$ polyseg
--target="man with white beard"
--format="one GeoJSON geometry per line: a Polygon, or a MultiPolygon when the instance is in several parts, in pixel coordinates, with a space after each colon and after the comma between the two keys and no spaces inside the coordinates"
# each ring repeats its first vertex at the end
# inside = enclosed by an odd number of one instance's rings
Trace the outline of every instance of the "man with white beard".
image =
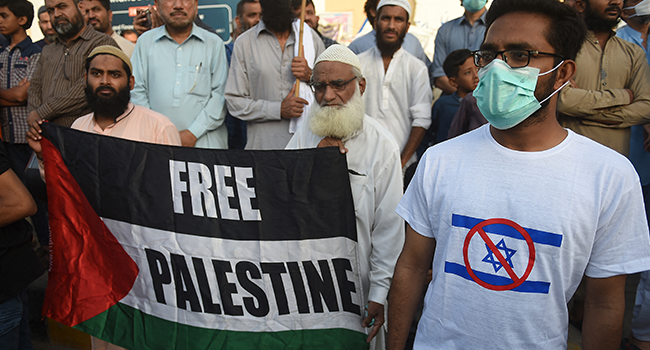
{"type": "Polygon", "coordinates": [[[404,241],[404,222],[394,211],[402,195],[402,182],[399,147],[390,133],[375,120],[366,115],[362,95],[367,84],[361,73],[361,67],[358,57],[343,45],[332,45],[317,58],[311,80],[316,102],[311,108],[308,121],[300,128],[287,145],[287,149],[294,149],[338,146],[342,153],[346,153],[355,208],[360,266],[364,299],[368,314],[362,322],[364,327],[371,327],[368,340],[374,339],[370,349],[384,349],[385,340],[384,315],[388,292],[397,258],[404,241]]]}

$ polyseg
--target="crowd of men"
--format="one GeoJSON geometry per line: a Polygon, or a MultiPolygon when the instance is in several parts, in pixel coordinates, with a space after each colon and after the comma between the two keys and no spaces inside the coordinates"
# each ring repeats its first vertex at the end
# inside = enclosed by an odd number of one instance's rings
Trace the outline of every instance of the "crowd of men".
{"type": "MultiPolygon", "coordinates": [[[[367,0],[364,9],[373,30],[345,47],[320,32],[313,0],[307,0],[302,48],[299,44],[301,0],[241,0],[237,6],[232,41],[228,44],[197,16],[199,0],[157,0],[133,19],[134,31],[114,32],[110,0],[49,0],[36,12],[29,0],[0,0],[0,123],[2,139],[0,146],[0,349],[30,349],[26,287],[46,270],[32,247],[33,229],[25,219],[31,216],[41,254],[48,254],[47,207],[35,184],[44,179],[41,126],[45,121],[87,132],[137,141],[185,147],[259,150],[337,147],[347,160],[355,210],[365,316],[358,321],[367,328],[370,349],[566,349],[569,322],[581,327],[583,349],[650,349],[650,237],[647,214],[650,201],[650,54],[649,50],[650,0],[494,0],[488,9],[486,0],[460,0],[465,14],[440,26],[431,61],[416,37],[408,33],[414,12],[408,0],[367,0]],[[641,272],[630,338],[622,339],[626,276],[641,272]],[[34,43],[26,33],[36,16],[44,38],[34,43]],[[28,174],[38,166],[36,180],[28,174]]],[[[93,337],[92,349],[122,349],[93,337]]]]}

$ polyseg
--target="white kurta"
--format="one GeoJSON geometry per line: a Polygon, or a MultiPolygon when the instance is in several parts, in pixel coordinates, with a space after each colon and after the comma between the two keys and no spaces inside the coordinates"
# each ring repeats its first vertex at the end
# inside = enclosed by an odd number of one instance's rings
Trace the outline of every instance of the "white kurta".
{"type": "MultiPolygon", "coordinates": [[[[374,120],[366,115],[364,119],[363,132],[344,143],[348,150],[347,159],[355,208],[360,267],[364,294],[363,298],[365,302],[372,301],[385,305],[396,262],[403,246],[404,238],[404,221],[394,212],[403,194],[399,151],[390,133],[374,120]]],[[[287,149],[316,148],[322,138],[312,133],[305,122],[288,143],[287,149]]]]}
{"type": "Polygon", "coordinates": [[[391,132],[402,151],[406,145],[412,128],[417,127],[428,129],[431,123],[432,90],[429,84],[428,70],[422,61],[401,48],[395,52],[387,70],[384,70],[383,61],[380,53],[376,46],[358,55],[362,68],[362,72],[367,81],[367,85],[363,98],[366,108],[366,113],[378,121],[384,127],[391,132]]]}

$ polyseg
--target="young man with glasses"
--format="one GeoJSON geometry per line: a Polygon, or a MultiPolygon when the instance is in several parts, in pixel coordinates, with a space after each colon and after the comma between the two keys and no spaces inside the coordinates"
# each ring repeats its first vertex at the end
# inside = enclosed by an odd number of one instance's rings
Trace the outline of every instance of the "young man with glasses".
{"type": "Polygon", "coordinates": [[[426,293],[424,310],[418,328],[413,349],[566,349],[568,322],[567,303],[585,274],[586,278],[585,318],[582,330],[582,349],[619,349],[625,303],[624,295],[626,275],[650,268],[650,241],[638,177],[629,161],[614,151],[560,126],[556,118],[557,92],[568,83],[576,70],[575,58],[587,32],[575,11],[556,0],[495,0],[488,12],[486,36],[480,50],[474,53],[476,63],[481,67],[479,84],[474,92],[479,108],[490,124],[432,147],[425,154],[396,212],[408,222],[405,245],[396,266],[389,301],[389,350],[402,350],[432,257],[433,278],[426,293]]]}
{"type": "Polygon", "coordinates": [[[384,349],[385,342],[384,321],[384,309],[395,263],[404,239],[404,223],[394,211],[402,195],[402,182],[399,161],[399,149],[391,134],[375,120],[366,115],[362,96],[366,90],[366,82],[361,74],[359,60],[351,50],[341,45],[331,45],[316,60],[311,84],[316,101],[310,110],[309,123],[298,130],[286,148],[291,149],[338,146],[342,153],[346,153],[356,216],[360,268],[363,290],[362,300],[366,301],[368,314],[363,321],[364,327],[370,327],[368,341],[377,335],[376,340],[371,342],[371,349],[384,349]]]}

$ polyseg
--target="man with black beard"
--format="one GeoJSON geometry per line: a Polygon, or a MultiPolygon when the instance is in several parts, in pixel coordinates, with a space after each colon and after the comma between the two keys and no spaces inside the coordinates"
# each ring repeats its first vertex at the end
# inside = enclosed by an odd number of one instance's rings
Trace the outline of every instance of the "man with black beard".
{"type": "MultiPolygon", "coordinates": [[[[131,73],[132,65],[127,55],[118,48],[111,46],[99,46],[92,51],[85,63],[85,95],[91,109],[91,113],[77,119],[72,125],[72,129],[135,141],[180,146],[181,142],[178,130],[168,118],[152,110],[130,103],[130,91],[134,86],[134,79],[131,73]]],[[[39,168],[44,179],[42,158],[41,135],[32,127],[27,135],[29,143],[39,159],[39,168]]],[[[124,350],[123,348],[107,343],[99,339],[92,337],[92,350],[124,350]]]]}
{"type": "Polygon", "coordinates": [[[118,46],[114,40],[106,35],[98,32],[86,25],[78,6],[78,0],[46,0],[45,5],[52,24],[57,34],[57,41],[43,48],[42,55],[28,91],[28,105],[32,111],[27,118],[28,124],[40,133],[40,124],[44,120],[69,127],[79,117],[89,113],[90,109],[84,95],[84,63],[90,52],[96,47],[104,45],[118,46]]]}
{"type": "Polygon", "coordinates": [[[368,91],[363,97],[368,114],[391,132],[400,147],[402,168],[416,161],[415,152],[431,122],[432,91],[430,86],[427,68],[423,62],[402,48],[402,44],[410,25],[409,20],[411,9],[408,0],[381,0],[377,7],[376,32],[376,47],[359,54],[363,73],[367,80],[368,91]]]}
{"type": "Polygon", "coordinates": [[[300,123],[305,118],[301,118],[312,93],[306,83],[311,75],[311,66],[315,60],[325,49],[323,43],[316,32],[308,26],[304,26],[304,43],[305,53],[304,57],[298,57],[297,51],[299,38],[295,24],[290,0],[261,0],[262,14],[262,21],[241,35],[235,41],[225,95],[229,112],[235,117],[247,122],[247,140],[246,149],[283,149],[287,144],[300,123]],[[302,82],[299,87],[301,97],[294,97],[296,78],[302,82]]]}
{"type": "Polygon", "coordinates": [[[405,223],[394,213],[402,194],[402,183],[399,161],[399,149],[391,134],[374,119],[366,115],[362,97],[366,89],[366,82],[361,73],[359,60],[351,50],[341,45],[332,45],[319,56],[315,64],[311,86],[316,100],[310,111],[308,122],[299,129],[287,145],[287,149],[294,149],[338,146],[342,153],[346,153],[356,216],[359,256],[364,305],[367,305],[367,316],[359,321],[365,327],[370,327],[368,341],[375,340],[371,342],[371,349],[384,349],[385,337],[384,326],[384,310],[394,267],[404,239],[403,228],[405,223]]]}
{"type": "Polygon", "coordinates": [[[589,31],[587,39],[576,58],[577,70],[570,87],[565,88],[560,94],[558,104],[559,119],[562,125],[615,150],[624,155],[629,155],[631,126],[650,122],[650,72],[644,51],[636,45],[615,36],[614,29],[618,23],[624,0],[576,0],[574,7],[581,15],[589,31]]]}

